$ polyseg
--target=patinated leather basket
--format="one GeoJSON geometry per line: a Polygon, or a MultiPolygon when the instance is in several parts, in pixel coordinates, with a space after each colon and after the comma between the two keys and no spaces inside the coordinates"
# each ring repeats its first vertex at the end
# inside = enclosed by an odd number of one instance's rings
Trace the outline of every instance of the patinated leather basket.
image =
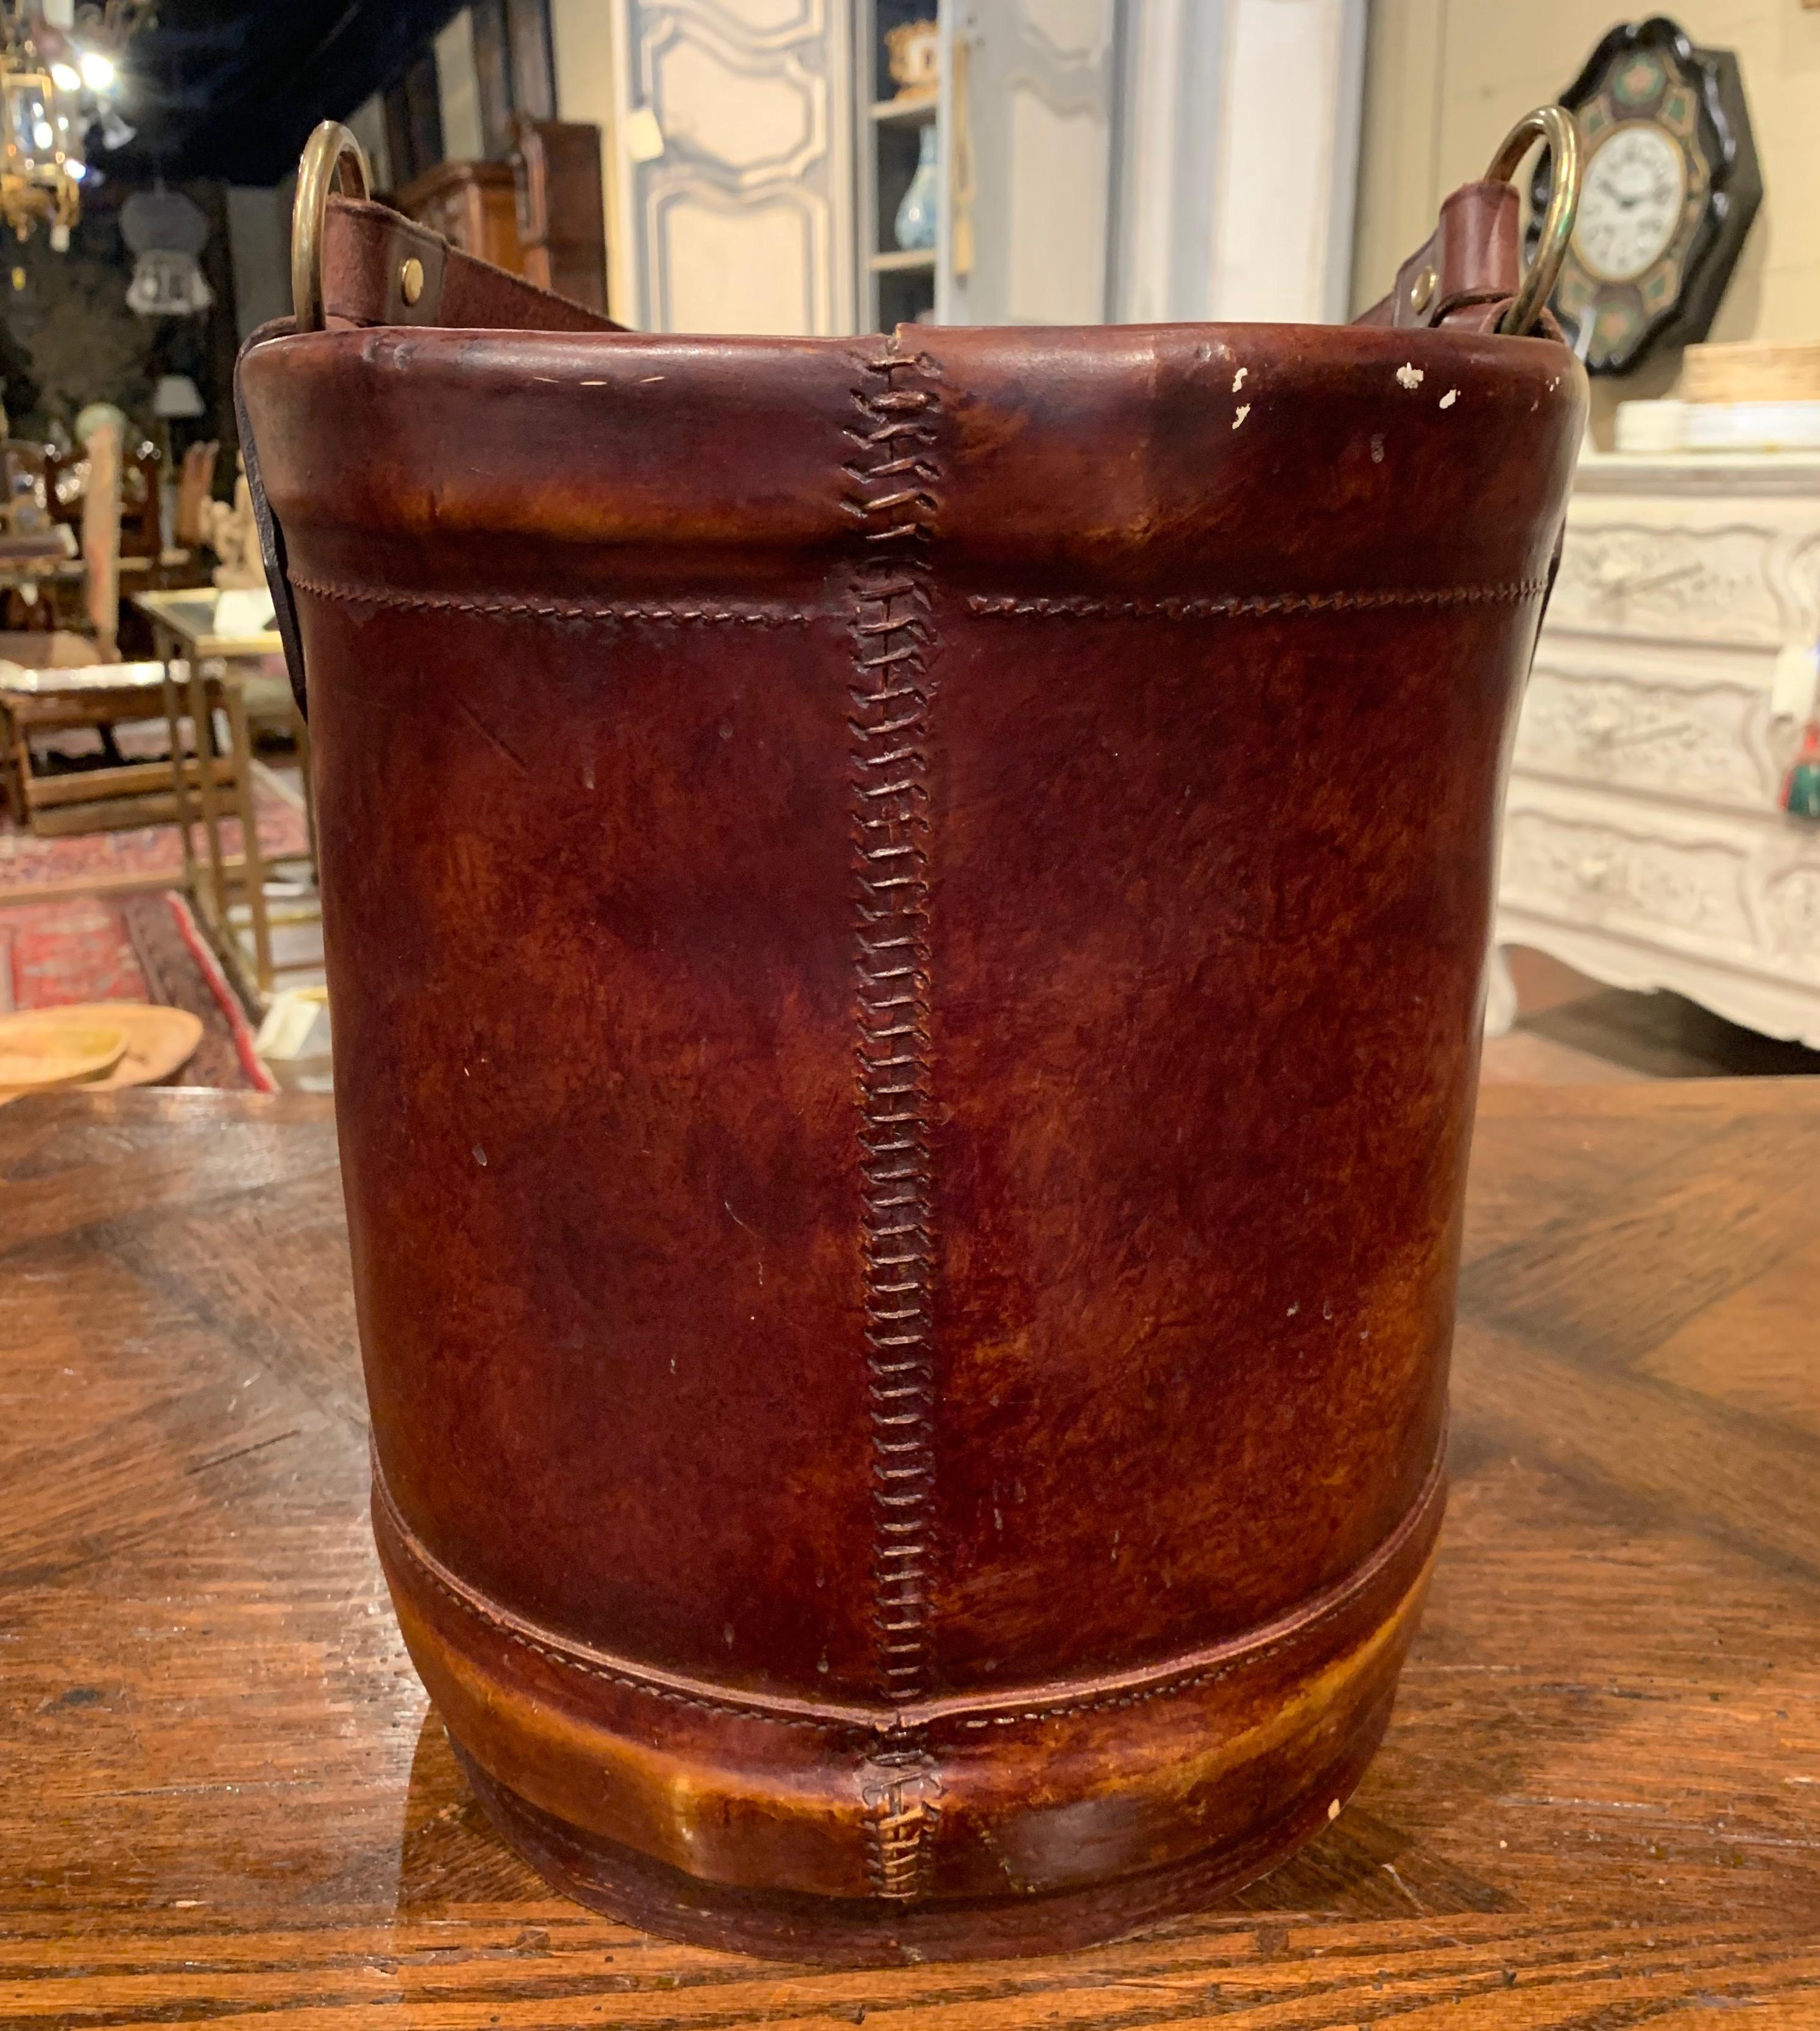
{"type": "Polygon", "coordinates": [[[889,340],[696,339],[625,334],[466,261],[379,207],[330,203],[326,330],[256,339],[242,369],[278,594],[313,729],[342,1153],[372,1422],[378,1539],[408,1648],[487,1809],[509,1840],[574,1895],[667,1932],[802,1957],[876,1960],[1076,1944],[1216,1897],[1322,1827],[1374,1752],[1420,1608],[1442,1507],[1445,1381],[1501,773],[1581,430],[1584,379],[1557,340],[1497,333],[1517,274],[1512,198],[1471,186],[1376,328],[904,329],[889,340]]]}

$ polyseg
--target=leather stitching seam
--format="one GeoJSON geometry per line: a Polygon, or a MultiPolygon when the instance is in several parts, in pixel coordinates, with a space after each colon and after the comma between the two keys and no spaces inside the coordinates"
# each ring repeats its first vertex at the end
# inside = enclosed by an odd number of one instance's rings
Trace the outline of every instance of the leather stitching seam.
{"type": "Polygon", "coordinates": [[[1082,596],[1057,598],[973,594],[967,600],[969,612],[983,617],[1027,619],[1115,618],[1181,620],[1512,603],[1539,595],[1547,591],[1546,578],[1489,585],[1269,594],[1117,599],[1082,596]]]}
{"type": "MultiPolygon", "coordinates": [[[[1347,1613],[1438,1511],[1447,1447],[1444,1435],[1421,1493],[1396,1529],[1359,1566],[1337,1583],[1311,1613],[1290,1612],[1282,1633],[1260,1644],[1238,1645],[1232,1655],[1197,1670],[1163,1677],[1127,1692],[1102,1691],[1042,1706],[1019,1706],[1010,1695],[1013,1710],[1002,1714],[935,1716],[932,1724],[954,1724],[968,1730],[1017,1725],[1091,1712],[1139,1705],[1211,1683],[1272,1657],[1347,1613]]],[[[901,1714],[882,1714],[872,1722],[836,1715],[798,1715],[679,1690],[630,1670],[614,1669],[526,1634],[509,1616],[449,1579],[399,1515],[375,1456],[371,1470],[376,1499],[397,1550],[423,1578],[458,1609],[479,1621],[502,1638],[565,1669],[602,1679],[643,1697],[766,1725],[815,1729],[826,1735],[888,1743],[910,1739],[901,1714]]]]}
{"type": "MultiPolygon", "coordinates": [[[[931,1008],[929,925],[931,809],[931,550],[940,473],[934,458],[938,399],[926,360],[901,354],[893,337],[852,393],[858,423],[845,432],[858,451],[842,468],[851,484],[841,501],[871,552],[858,568],[852,620],[851,746],[856,1075],[866,1349],[873,1501],[872,1614],[884,1697],[898,1705],[916,1701],[928,1688],[927,1591],[934,1466],[934,1209],[929,1146],[931,1008]]],[[[912,1734],[891,1757],[884,1783],[865,1788],[868,1875],[877,1897],[904,1901],[930,1887],[939,1785],[923,1739],[912,1734]]]]}
{"type": "Polygon", "coordinates": [[[313,578],[293,572],[289,581],[296,589],[341,603],[413,611],[442,611],[482,615],[561,620],[604,619],[675,625],[744,625],[770,627],[807,624],[813,617],[805,612],[745,607],[709,607],[620,602],[542,599],[510,595],[475,596],[427,592],[405,592],[313,578]]]}
{"type": "Polygon", "coordinates": [[[913,1749],[879,1755],[874,1762],[884,1782],[861,1787],[868,1809],[867,1869],[876,1896],[898,1901],[912,1898],[927,1886],[932,1847],[942,1811],[937,1802],[942,1787],[931,1759],[921,1751],[913,1749]]]}
{"type": "Polygon", "coordinates": [[[1268,1660],[1345,1612],[1434,1510],[1444,1485],[1446,1440],[1445,1433],[1423,1489],[1397,1530],[1336,1592],[1331,1601],[1318,1612],[1298,1621],[1278,1637],[1200,1670],[1122,1694],[1102,1693],[1045,1707],[1026,1707],[1007,1714],[959,1717],[959,1726],[968,1730],[1014,1725],[1096,1711],[1128,1708],[1192,1690],[1268,1660]]]}
{"type": "Polygon", "coordinates": [[[397,1545],[416,1572],[459,1610],[474,1617],[508,1642],[542,1657],[565,1671],[580,1672],[663,1702],[772,1725],[868,1736],[874,1731],[859,1724],[765,1712],[660,1685],[632,1671],[615,1670],[528,1635],[485,1602],[451,1582],[436,1567],[399,1517],[375,1459],[372,1482],[397,1545]]]}
{"type": "MultiPolygon", "coordinates": [[[[1057,598],[979,594],[968,596],[968,610],[979,617],[1024,619],[1121,618],[1186,620],[1518,602],[1546,591],[1546,579],[1480,586],[1214,597],[1180,596],[1121,600],[1083,596],[1057,598]]],[[[509,595],[483,596],[405,591],[290,574],[293,588],[340,603],[412,611],[443,611],[506,617],[614,620],[668,625],[804,626],[822,617],[804,610],[542,599],[509,595]]],[[[880,469],[848,466],[849,475],[871,478],[880,469]]],[[[868,513],[867,504],[849,500],[848,507],[868,513]]]]}
{"type": "Polygon", "coordinates": [[[937,401],[922,362],[900,355],[893,341],[886,353],[864,363],[867,379],[853,392],[860,424],[846,433],[860,450],[843,468],[853,483],[843,501],[875,551],[860,566],[855,600],[850,729],[855,888],[854,963],[867,1362],[872,1440],[874,1616],[885,1695],[896,1703],[916,1700],[927,1687],[927,1559],[932,1468],[934,1238],[929,1150],[929,738],[930,546],[938,472],[931,457],[937,401]]]}

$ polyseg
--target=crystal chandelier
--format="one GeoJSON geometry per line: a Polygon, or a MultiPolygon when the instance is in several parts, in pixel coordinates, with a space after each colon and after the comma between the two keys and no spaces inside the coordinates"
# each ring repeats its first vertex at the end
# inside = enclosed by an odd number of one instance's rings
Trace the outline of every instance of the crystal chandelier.
{"type": "Polygon", "coordinates": [[[111,102],[117,81],[116,57],[129,36],[151,13],[151,0],[114,0],[77,8],[72,0],[0,0],[0,219],[23,241],[43,222],[54,249],[65,252],[80,208],[81,187],[89,174],[84,137],[95,122],[118,124],[111,102]]]}

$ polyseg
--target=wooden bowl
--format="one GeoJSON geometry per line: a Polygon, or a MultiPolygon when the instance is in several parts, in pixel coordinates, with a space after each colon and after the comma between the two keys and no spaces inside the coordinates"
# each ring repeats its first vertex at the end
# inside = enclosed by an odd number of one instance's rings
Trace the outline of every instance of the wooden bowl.
{"type": "Polygon", "coordinates": [[[125,1048],[119,1060],[103,1075],[87,1083],[98,1089],[108,1090],[155,1083],[167,1078],[183,1064],[200,1042],[203,1026],[200,1018],[187,1010],[149,1003],[102,1003],[78,1005],[57,1012],[119,1027],[125,1038],[125,1048]]]}
{"type": "MultiPolygon", "coordinates": [[[[115,1042],[95,1070],[58,1078],[38,1077],[17,1083],[0,1084],[0,1105],[35,1090],[79,1083],[91,1090],[110,1090],[154,1083],[166,1079],[185,1063],[200,1042],[203,1027],[200,1017],[185,1010],[148,1004],[106,1002],[64,1007],[0,1019],[0,1055],[12,1052],[6,1024],[32,1026],[26,1033],[35,1036],[41,1028],[47,1038],[109,1035],[115,1042]]],[[[45,1056],[39,1063],[54,1066],[55,1059],[45,1056]]]]}
{"type": "Polygon", "coordinates": [[[110,1016],[101,1019],[92,1012],[58,1008],[0,1016],[0,1092],[13,1093],[62,1086],[90,1079],[109,1071],[125,1055],[128,1041],[125,1027],[110,1016]]]}

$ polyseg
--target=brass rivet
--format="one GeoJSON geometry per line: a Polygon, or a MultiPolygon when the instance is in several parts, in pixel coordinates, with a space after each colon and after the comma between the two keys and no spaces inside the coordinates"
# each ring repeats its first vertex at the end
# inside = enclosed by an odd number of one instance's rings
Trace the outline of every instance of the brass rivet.
{"type": "Polygon", "coordinates": [[[1434,300],[1438,278],[1432,265],[1423,268],[1412,281],[1410,291],[1411,307],[1419,314],[1427,311],[1434,300]]]}
{"type": "Polygon", "coordinates": [[[424,283],[424,270],[420,260],[413,255],[404,260],[400,273],[401,289],[403,300],[406,306],[415,305],[422,296],[424,283]]]}

